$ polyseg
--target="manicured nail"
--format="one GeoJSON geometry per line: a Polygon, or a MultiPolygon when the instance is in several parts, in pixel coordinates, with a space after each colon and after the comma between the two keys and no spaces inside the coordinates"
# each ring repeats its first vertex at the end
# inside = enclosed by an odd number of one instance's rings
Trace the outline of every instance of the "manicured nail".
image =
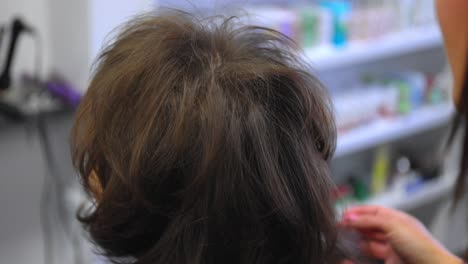
{"type": "Polygon", "coordinates": [[[353,222],[357,220],[358,218],[358,216],[354,214],[346,214],[344,218],[345,221],[349,222],[353,222]]]}

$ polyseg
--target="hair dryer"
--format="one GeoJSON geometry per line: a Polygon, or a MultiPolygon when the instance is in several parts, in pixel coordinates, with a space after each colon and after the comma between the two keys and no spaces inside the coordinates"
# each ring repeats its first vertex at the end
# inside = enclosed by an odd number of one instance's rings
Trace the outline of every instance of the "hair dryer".
{"type": "MultiPolygon", "coordinates": [[[[18,43],[18,38],[22,32],[28,32],[32,33],[34,31],[28,26],[24,24],[19,18],[15,18],[12,23],[10,40],[7,52],[2,74],[0,76],[0,92],[5,90],[9,88],[11,83],[11,68],[13,60],[16,47],[18,43]]],[[[0,114],[12,121],[19,121],[24,118],[24,114],[15,106],[6,102],[0,101],[0,114]]],[[[2,26],[0,37],[0,45],[3,40],[3,36],[4,30],[2,26]]]]}
{"type": "Polygon", "coordinates": [[[18,43],[18,38],[22,32],[28,32],[32,33],[34,31],[30,27],[24,24],[19,18],[15,18],[12,24],[10,41],[7,52],[3,70],[2,74],[0,76],[0,91],[8,89],[11,83],[11,68],[13,60],[16,47],[18,43]]]}

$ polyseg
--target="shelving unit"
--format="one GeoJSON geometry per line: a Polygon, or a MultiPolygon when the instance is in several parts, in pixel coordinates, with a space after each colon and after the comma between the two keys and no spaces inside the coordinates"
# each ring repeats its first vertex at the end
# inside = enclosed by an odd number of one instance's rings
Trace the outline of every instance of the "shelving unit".
{"type": "Polygon", "coordinates": [[[380,60],[404,54],[435,47],[441,46],[442,42],[441,33],[436,25],[410,29],[383,36],[370,42],[358,42],[350,43],[346,46],[342,48],[338,48],[330,46],[323,46],[315,48],[310,48],[305,50],[306,58],[314,68],[320,71],[326,71],[338,68],[348,67],[357,64],[380,60]]]}
{"type": "MultiPolygon", "coordinates": [[[[403,138],[444,125],[449,123],[454,113],[454,106],[450,103],[431,106],[427,106],[412,112],[408,115],[386,120],[380,120],[357,128],[338,136],[338,140],[337,149],[335,153],[335,158],[340,157],[403,138]]],[[[364,204],[374,204],[404,210],[411,210],[426,205],[439,199],[449,192],[453,188],[456,177],[456,173],[448,173],[436,179],[426,182],[417,190],[410,194],[399,191],[391,190],[378,195],[364,202],[364,204]]]]}
{"type": "Polygon", "coordinates": [[[363,150],[372,147],[416,134],[420,132],[434,128],[449,122],[454,112],[453,106],[449,103],[422,108],[414,111],[410,114],[392,119],[375,121],[369,124],[358,127],[350,131],[338,136],[337,148],[335,154],[335,158],[363,150]]]}
{"type": "Polygon", "coordinates": [[[455,182],[456,176],[453,172],[452,174],[443,175],[436,179],[427,182],[417,190],[410,194],[401,193],[401,192],[392,191],[381,194],[365,202],[365,204],[369,204],[380,205],[388,207],[396,208],[402,210],[411,210],[428,204],[440,198],[450,191],[453,187],[455,182]]]}
{"type": "Polygon", "coordinates": [[[422,207],[436,201],[445,195],[453,189],[456,179],[456,173],[447,173],[449,174],[442,175],[438,178],[424,183],[420,188],[411,193],[406,193],[396,190],[388,191],[371,198],[369,200],[361,202],[354,202],[343,204],[336,208],[338,215],[347,208],[357,205],[377,205],[407,211],[422,207]]]}
{"type": "MultiPolygon", "coordinates": [[[[321,72],[326,72],[338,69],[355,67],[361,64],[384,61],[388,59],[433,48],[442,47],[443,42],[438,26],[433,26],[411,29],[381,37],[371,42],[354,42],[342,48],[337,48],[329,46],[310,49],[305,50],[306,58],[312,67],[321,72]]],[[[334,158],[338,158],[411,136],[448,124],[453,116],[454,108],[450,102],[438,105],[422,107],[406,115],[388,119],[383,119],[357,127],[338,136],[337,147],[334,158]]],[[[427,182],[411,195],[396,191],[390,191],[379,195],[365,202],[367,204],[375,204],[405,210],[411,210],[426,205],[439,199],[449,192],[453,187],[455,179],[454,175],[442,175],[440,178],[427,182]]]]}

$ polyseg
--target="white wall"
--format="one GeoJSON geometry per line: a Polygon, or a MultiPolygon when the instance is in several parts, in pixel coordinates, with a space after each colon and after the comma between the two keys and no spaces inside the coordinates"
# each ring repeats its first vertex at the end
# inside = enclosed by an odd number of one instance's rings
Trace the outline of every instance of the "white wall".
{"type": "MultiPolygon", "coordinates": [[[[78,89],[84,91],[89,78],[89,69],[91,62],[89,54],[91,49],[88,44],[90,39],[89,30],[90,27],[88,9],[88,1],[60,0],[46,0],[50,16],[51,44],[52,53],[51,56],[51,71],[60,73],[63,77],[74,85],[78,89]]],[[[100,2],[98,1],[90,1],[93,2],[100,2]]]]}
{"type": "Polygon", "coordinates": [[[102,47],[113,35],[109,34],[117,27],[132,17],[141,13],[142,12],[151,10],[152,8],[156,6],[156,1],[152,0],[135,0],[131,1],[125,0],[102,0],[98,1],[89,1],[89,11],[88,11],[90,18],[90,56],[92,61],[102,47]]]}
{"type": "Polygon", "coordinates": [[[151,0],[103,0],[95,1],[91,0],[85,1],[63,0],[48,0],[50,8],[52,47],[53,52],[52,57],[52,68],[62,74],[76,87],[83,92],[85,91],[89,80],[91,66],[94,61],[96,56],[104,44],[111,31],[131,17],[140,13],[151,9],[154,5],[155,1],[151,0]]]}

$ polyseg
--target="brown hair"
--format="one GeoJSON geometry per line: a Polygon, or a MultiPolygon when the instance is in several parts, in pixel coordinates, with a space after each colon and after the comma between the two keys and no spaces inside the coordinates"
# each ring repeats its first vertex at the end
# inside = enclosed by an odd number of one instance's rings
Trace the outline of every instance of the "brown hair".
{"type": "Polygon", "coordinates": [[[87,92],[79,107],[72,135],[72,152],[74,164],[80,173],[84,187],[92,195],[89,176],[95,170],[103,189],[99,203],[81,218],[92,238],[105,254],[115,261],[138,263],[336,263],[342,254],[337,244],[337,230],[330,194],[332,184],[327,163],[335,148],[336,133],[329,99],[325,90],[296,53],[292,40],[268,28],[241,25],[238,19],[217,17],[208,19],[200,19],[182,12],[168,11],[155,15],[146,15],[130,21],[99,57],[97,67],[87,92]]]}
{"type": "MultiPolygon", "coordinates": [[[[451,129],[451,133],[449,137],[449,146],[454,144],[456,142],[455,138],[457,133],[460,129],[463,131],[462,146],[461,150],[462,150],[459,170],[460,170],[457,178],[453,193],[454,199],[454,205],[456,205],[460,199],[464,196],[468,174],[468,137],[467,135],[468,131],[466,125],[468,121],[468,66],[467,64],[465,67],[465,78],[463,82],[462,88],[461,97],[457,106],[457,112],[454,118],[453,125],[451,129]]],[[[468,256],[468,249],[467,251],[467,258],[468,256]]]]}
{"type": "MultiPolygon", "coordinates": [[[[456,137],[458,132],[461,130],[462,135],[461,144],[462,144],[460,156],[460,162],[458,175],[455,184],[453,192],[453,196],[452,211],[456,210],[458,204],[465,194],[468,175],[468,127],[467,129],[468,119],[468,65],[465,66],[465,78],[463,82],[461,94],[461,98],[457,106],[457,112],[453,120],[448,142],[448,147],[453,146],[457,142],[456,137]]],[[[466,262],[468,259],[468,248],[465,248],[464,256],[463,257],[466,262]]]]}

